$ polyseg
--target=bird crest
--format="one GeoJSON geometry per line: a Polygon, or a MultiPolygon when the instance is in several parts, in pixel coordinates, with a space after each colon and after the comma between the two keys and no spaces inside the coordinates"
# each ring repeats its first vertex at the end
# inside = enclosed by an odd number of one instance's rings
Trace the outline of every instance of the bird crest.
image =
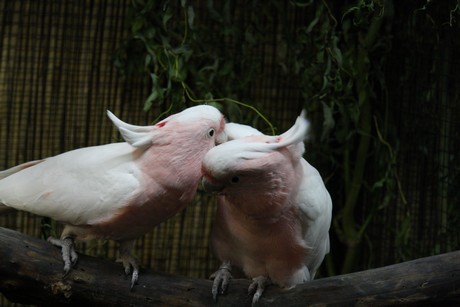
{"type": "Polygon", "coordinates": [[[132,146],[138,148],[144,149],[149,147],[152,143],[152,131],[154,130],[154,126],[140,126],[129,124],[124,122],[118,118],[111,112],[107,109],[107,114],[114,124],[118,129],[124,140],[132,146]]]}
{"type": "MultiPolygon", "coordinates": [[[[295,145],[295,151],[301,156],[304,152],[304,145],[303,141],[307,138],[310,124],[306,118],[306,114],[305,109],[298,117],[295,123],[289,130],[282,134],[278,136],[273,136],[264,142],[260,142],[248,143],[249,151],[245,152],[248,156],[247,159],[258,158],[263,155],[270,152],[283,148],[295,145]]],[[[253,137],[257,139],[257,136],[253,137]]]]}
{"type": "Polygon", "coordinates": [[[216,108],[208,105],[198,105],[184,110],[180,113],[174,114],[154,125],[148,126],[139,126],[126,123],[119,119],[111,112],[107,109],[107,115],[118,129],[124,140],[132,146],[137,148],[144,149],[150,147],[153,143],[158,141],[160,136],[159,129],[172,124],[176,126],[187,126],[193,123],[208,122],[219,123],[220,125],[219,129],[223,131],[225,123],[223,116],[216,108]]]}

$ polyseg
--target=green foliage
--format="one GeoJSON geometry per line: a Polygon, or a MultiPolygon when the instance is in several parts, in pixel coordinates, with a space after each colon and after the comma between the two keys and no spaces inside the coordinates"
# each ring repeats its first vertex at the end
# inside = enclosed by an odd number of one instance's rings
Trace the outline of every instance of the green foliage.
{"type": "Polygon", "coordinates": [[[144,109],[148,110],[155,104],[161,105],[169,111],[177,111],[192,103],[211,103],[224,110],[231,121],[242,121],[254,124],[261,118],[267,123],[273,134],[274,128],[268,121],[255,107],[237,101],[247,99],[251,83],[261,72],[260,62],[248,60],[252,50],[263,40],[261,16],[268,13],[261,9],[262,5],[255,1],[250,2],[251,12],[255,11],[262,14],[250,13],[246,23],[234,23],[235,7],[234,1],[209,1],[192,5],[191,1],[149,0],[134,0],[130,16],[130,21],[132,36],[125,44],[118,49],[115,56],[115,65],[125,74],[144,72],[150,76],[152,83],[152,90],[144,105],[144,109]],[[246,118],[240,108],[241,106],[249,108],[256,112],[245,112],[246,118]]]}
{"type": "MultiPolygon", "coordinates": [[[[247,104],[238,102],[250,100],[250,88],[264,73],[261,60],[254,56],[261,46],[267,45],[274,36],[268,34],[276,29],[276,62],[283,74],[296,76],[294,87],[298,88],[305,101],[304,105],[313,121],[315,139],[308,149],[309,160],[322,171],[334,197],[334,232],[346,253],[332,251],[334,265],[330,264],[328,271],[334,275],[335,271],[348,272],[355,269],[365,242],[371,255],[372,244],[367,231],[375,216],[392,206],[401,206],[398,211],[403,213],[393,231],[396,253],[402,259],[411,258],[408,254],[413,221],[398,173],[399,140],[394,128],[385,69],[392,46],[392,34],[390,30],[395,12],[392,0],[362,0],[339,2],[320,0],[263,1],[252,0],[244,2],[233,0],[199,2],[163,0],[133,0],[133,8],[130,14],[132,37],[117,52],[115,63],[125,73],[142,72],[148,74],[152,81],[152,90],[143,107],[147,110],[154,105],[161,105],[166,112],[178,110],[191,103],[211,103],[225,111],[231,121],[244,122],[257,126],[259,119],[265,120],[273,133],[274,128],[257,109],[261,107],[257,103],[247,104]],[[301,22],[288,20],[289,16],[301,16],[301,22]],[[242,112],[240,107],[250,108],[255,112],[242,112]]],[[[449,10],[448,23],[455,23],[459,9],[458,3],[449,10]]],[[[417,10],[425,12],[431,1],[427,1],[426,5],[417,10]]]]}
{"type": "Polygon", "coordinates": [[[398,186],[395,168],[396,154],[392,145],[385,139],[387,126],[380,130],[378,122],[387,123],[386,107],[382,107],[383,113],[374,104],[388,104],[385,97],[378,101],[375,89],[383,90],[385,86],[382,70],[385,50],[389,48],[388,36],[381,33],[384,10],[383,1],[359,1],[352,7],[338,7],[339,14],[335,17],[326,1],[293,1],[287,6],[278,1],[259,2],[254,0],[246,2],[244,7],[236,7],[236,1],[208,1],[205,6],[193,5],[188,1],[171,1],[135,0],[131,14],[131,29],[134,36],[117,52],[116,65],[126,73],[143,71],[151,76],[153,90],[143,106],[146,110],[155,104],[168,105],[168,109],[181,108],[189,102],[212,102],[221,108],[225,105],[232,121],[256,122],[252,119],[244,118],[240,109],[233,104],[222,104],[229,100],[236,102],[233,98],[245,100],[250,86],[262,72],[261,64],[251,56],[257,46],[267,43],[269,26],[280,18],[282,24],[289,24],[283,17],[293,8],[310,17],[305,25],[297,25],[293,31],[287,26],[278,37],[278,59],[284,73],[298,75],[298,84],[306,103],[310,116],[316,119],[316,127],[321,126],[320,138],[310,152],[312,159],[323,163],[332,175],[331,180],[341,180],[337,185],[343,195],[343,205],[336,203],[335,231],[349,250],[341,271],[351,270],[355,261],[356,251],[374,214],[396,197],[398,186]],[[380,196],[383,190],[388,195],[382,202],[371,202],[365,217],[357,221],[355,217],[361,198],[362,186],[371,194],[380,196]],[[369,167],[366,163],[370,156],[381,164],[373,166],[378,176],[366,179],[365,174],[369,167]],[[244,18],[235,22],[237,14],[245,14],[244,18]]]}
{"type": "MultiPolygon", "coordinates": [[[[318,133],[320,137],[309,150],[310,154],[316,153],[315,161],[321,161],[322,169],[329,169],[328,179],[336,194],[339,190],[343,195],[335,196],[334,230],[345,247],[345,259],[338,266],[343,273],[355,270],[363,250],[362,244],[366,242],[371,256],[372,244],[368,238],[367,230],[376,216],[392,206],[400,206],[397,211],[402,213],[391,231],[394,235],[395,253],[400,260],[407,260],[419,256],[411,246],[411,241],[414,221],[398,173],[399,136],[396,131],[393,116],[396,109],[390,105],[388,77],[385,71],[391,64],[388,57],[391,53],[394,33],[390,32],[395,12],[393,1],[373,0],[353,1],[350,6],[344,5],[332,7],[332,1],[322,0],[310,5],[316,14],[309,24],[297,28],[298,36],[296,43],[288,45],[293,56],[290,65],[299,77],[299,81],[310,115],[320,120],[315,127],[321,127],[318,133]]],[[[430,28],[436,36],[439,32],[433,31],[435,22],[432,16],[434,7],[442,12],[445,20],[439,24],[452,27],[458,16],[459,0],[432,7],[429,0],[421,10],[414,4],[405,6],[413,7],[412,11],[431,21],[430,28]]],[[[438,73],[435,84],[427,88],[427,105],[441,101],[446,105],[449,98],[445,97],[449,80],[445,80],[449,70],[434,66],[439,61],[433,61],[433,71],[438,73]]],[[[401,31],[412,37],[420,36],[420,27],[406,28],[401,31]]],[[[439,51],[444,63],[450,63],[449,47],[439,51]]],[[[447,203],[447,199],[454,199],[446,196],[440,212],[453,212],[447,203]]],[[[440,180],[440,194],[447,194],[446,185],[440,180]]],[[[450,230],[452,224],[446,219],[443,223],[450,230]]],[[[442,231],[442,235],[449,236],[448,231],[442,231]]],[[[435,36],[437,44],[442,38],[435,36]]],[[[442,127],[442,131],[449,131],[448,127],[442,127]]],[[[446,144],[440,143],[441,148],[445,148],[446,144]]],[[[412,67],[412,71],[417,71],[417,67],[412,67]]],[[[329,272],[334,272],[334,268],[329,268],[329,272]]],[[[406,20],[412,20],[410,14],[406,20]]]]}
{"type": "MultiPolygon", "coordinates": [[[[366,233],[366,229],[377,212],[392,203],[398,195],[403,198],[396,170],[397,139],[386,140],[389,130],[388,98],[385,94],[386,84],[383,71],[386,53],[390,47],[390,36],[382,31],[382,24],[389,15],[385,15],[385,7],[383,1],[368,1],[358,1],[350,7],[342,6],[335,9],[334,14],[326,1],[315,2],[314,9],[315,13],[314,18],[305,26],[297,28],[298,38],[295,45],[290,45],[293,56],[290,65],[299,76],[300,87],[307,102],[306,107],[314,118],[319,118],[321,122],[320,138],[309,151],[328,170],[336,192],[341,191],[342,196],[335,198],[335,207],[334,228],[340,241],[346,246],[345,259],[339,266],[344,273],[353,270],[358,257],[357,251],[366,233]],[[376,161],[372,165],[369,161],[376,161]],[[364,212],[364,216],[357,213],[364,212]]],[[[408,228],[400,230],[405,233],[408,228]]]]}

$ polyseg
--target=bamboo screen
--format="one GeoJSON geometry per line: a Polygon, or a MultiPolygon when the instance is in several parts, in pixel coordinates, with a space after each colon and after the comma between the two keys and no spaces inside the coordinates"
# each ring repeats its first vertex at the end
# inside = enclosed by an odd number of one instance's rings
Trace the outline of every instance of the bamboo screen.
{"type": "MultiPolygon", "coordinates": [[[[119,134],[105,115],[107,108],[126,122],[140,125],[147,124],[159,114],[159,110],[154,109],[148,114],[142,110],[143,103],[150,91],[150,80],[137,77],[124,78],[115,71],[112,59],[115,50],[127,35],[126,14],[130,1],[0,1],[1,10],[0,19],[0,168],[4,169],[24,162],[43,158],[81,147],[108,143],[120,140],[119,134]]],[[[192,204],[189,210],[164,224],[137,241],[135,251],[143,266],[165,271],[203,277],[216,267],[209,252],[208,237],[213,209],[212,202],[205,199],[192,204]]],[[[0,217],[0,225],[34,236],[40,236],[41,217],[19,212],[0,217]]],[[[86,244],[79,244],[77,249],[83,253],[117,259],[118,250],[115,242],[95,242],[86,244]]]]}
{"type": "MultiPolygon", "coordinates": [[[[150,80],[137,77],[122,77],[115,69],[112,58],[116,49],[129,34],[125,19],[131,1],[117,1],[2,1],[1,29],[0,96],[0,164],[2,170],[27,161],[43,158],[81,147],[103,144],[120,140],[118,133],[104,113],[109,109],[126,122],[139,125],[146,124],[161,112],[156,108],[147,113],[142,112],[143,103],[150,91],[150,80]]],[[[214,201],[207,196],[197,198],[184,213],[163,224],[136,242],[136,253],[143,266],[169,272],[202,277],[207,277],[218,265],[209,248],[209,235],[214,209],[214,201]]],[[[279,106],[279,111],[273,112],[272,120],[279,124],[280,130],[288,127],[292,122],[283,122],[295,117],[301,103],[300,94],[287,87],[276,87],[277,83],[289,84],[288,80],[278,74],[279,69],[275,65],[267,71],[277,77],[261,80],[252,91],[269,110],[279,106]]],[[[36,236],[41,236],[41,217],[19,212],[0,217],[0,225],[36,236]]],[[[116,259],[118,251],[114,242],[79,243],[78,250],[83,253],[116,259]]],[[[268,66],[276,56],[266,45],[259,50],[268,66]]],[[[272,25],[274,40],[277,25],[272,25]]]]}
{"type": "MultiPolygon", "coordinates": [[[[0,163],[1,169],[82,147],[118,141],[120,137],[104,113],[108,108],[125,121],[139,125],[148,124],[161,111],[155,108],[148,113],[142,111],[143,103],[150,91],[150,80],[139,77],[123,77],[115,70],[112,59],[115,50],[128,35],[126,16],[130,1],[5,1],[0,1],[0,163]]],[[[392,117],[396,120],[395,130],[399,137],[399,142],[393,149],[398,151],[397,163],[399,179],[405,199],[382,207],[369,224],[360,252],[363,256],[360,268],[374,267],[460,248],[459,209],[459,105],[460,95],[458,25],[446,31],[418,25],[410,32],[397,30],[395,21],[394,40],[385,71],[392,117]]],[[[209,238],[215,202],[208,196],[200,196],[182,213],[156,228],[136,242],[136,253],[143,266],[162,271],[205,278],[219,265],[209,249],[209,238]]],[[[278,32],[288,29],[294,31],[297,24],[305,23],[305,16],[289,10],[289,15],[266,27],[271,44],[259,46],[254,58],[263,62],[264,74],[251,89],[251,101],[282,131],[290,126],[298,111],[306,102],[290,76],[284,75],[277,62],[277,52],[284,48],[275,44],[278,32]],[[280,24],[287,19],[293,24],[280,24]]],[[[41,217],[19,212],[0,217],[0,226],[14,229],[35,236],[40,236],[41,217]]],[[[115,243],[110,241],[78,244],[78,252],[115,259],[118,252],[115,243]]],[[[341,262],[339,235],[332,229],[332,253],[336,262],[341,262]]],[[[329,185],[335,208],[341,208],[344,201],[340,191],[329,185]]],[[[360,206],[360,222],[364,223],[369,210],[364,201],[360,206]]],[[[406,18],[412,11],[402,15],[396,18],[406,18]]],[[[406,29],[406,25],[400,22],[399,29],[406,29]]],[[[332,175],[319,168],[324,176],[332,175]]]]}

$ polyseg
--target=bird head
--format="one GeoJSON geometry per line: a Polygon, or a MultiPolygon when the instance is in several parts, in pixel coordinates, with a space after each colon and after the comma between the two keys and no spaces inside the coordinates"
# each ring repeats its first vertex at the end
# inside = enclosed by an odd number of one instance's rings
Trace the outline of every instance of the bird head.
{"type": "Polygon", "coordinates": [[[278,136],[252,135],[232,140],[215,147],[208,151],[202,162],[203,186],[206,191],[215,191],[236,205],[249,212],[245,204],[252,203],[258,203],[263,206],[282,205],[290,191],[298,186],[300,175],[298,165],[304,151],[304,146],[303,142],[308,132],[309,122],[305,119],[305,115],[303,111],[292,128],[278,136]]]}
{"type": "Polygon", "coordinates": [[[139,126],[126,123],[117,118],[113,113],[107,111],[108,116],[119,130],[125,141],[134,147],[138,148],[145,149],[156,143],[162,143],[171,142],[171,138],[179,139],[197,137],[195,140],[208,140],[213,146],[224,142],[228,139],[225,133],[225,121],[224,117],[218,109],[208,105],[200,105],[188,108],[179,113],[170,116],[154,125],[148,126],[139,126]]]}
{"type": "Polygon", "coordinates": [[[249,136],[256,135],[263,135],[260,131],[250,126],[236,123],[227,123],[225,126],[225,133],[227,137],[228,141],[238,139],[249,136]]]}

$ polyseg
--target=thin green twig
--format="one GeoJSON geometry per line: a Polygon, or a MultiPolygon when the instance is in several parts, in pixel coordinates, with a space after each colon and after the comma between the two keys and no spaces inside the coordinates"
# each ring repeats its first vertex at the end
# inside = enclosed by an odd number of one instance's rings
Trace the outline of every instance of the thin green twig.
{"type": "MultiPolygon", "coordinates": [[[[374,123],[377,135],[379,140],[388,150],[392,164],[396,164],[396,157],[394,153],[393,149],[389,143],[384,139],[380,131],[379,126],[377,120],[377,119],[374,115],[374,123]]],[[[398,175],[396,171],[395,170],[394,175],[398,187],[398,191],[401,199],[404,205],[408,204],[407,203],[407,200],[402,189],[401,183],[398,175]]]]}
{"type": "Polygon", "coordinates": [[[197,103],[219,102],[230,102],[250,109],[253,111],[261,118],[267,123],[270,128],[273,135],[275,135],[275,129],[274,127],[268,119],[259,111],[253,106],[250,105],[236,100],[234,99],[228,98],[206,99],[196,99],[191,96],[190,91],[190,90],[187,85],[183,82],[181,82],[185,92],[187,96],[192,102],[197,103]]]}
{"type": "Polygon", "coordinates": [[[171,111],[174,104],[172,103],[171,103],[168,109],[160,114],[160,115],[157,116],[153,122],[153,124],[157,123],[163,116],[169,114],[171,111]]]}

